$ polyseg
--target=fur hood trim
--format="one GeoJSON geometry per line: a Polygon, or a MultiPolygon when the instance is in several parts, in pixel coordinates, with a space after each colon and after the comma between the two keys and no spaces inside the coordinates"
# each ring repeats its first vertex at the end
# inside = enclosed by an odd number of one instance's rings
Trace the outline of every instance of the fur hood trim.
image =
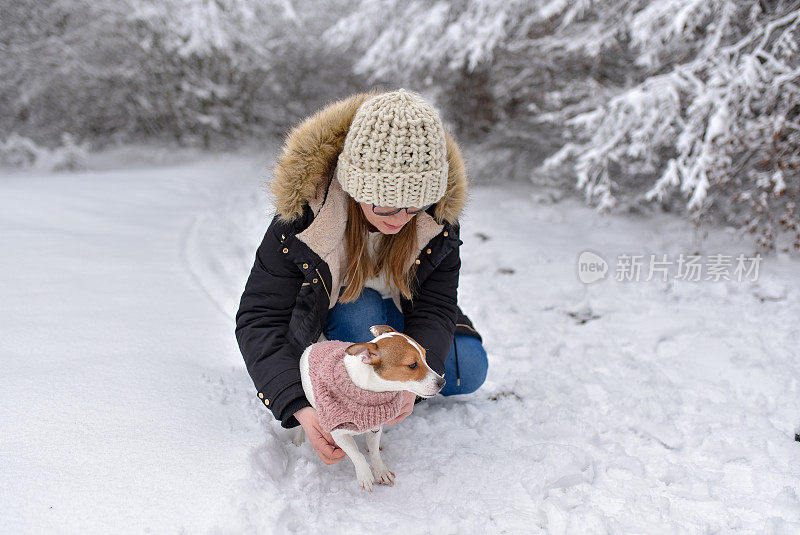
{"type": "MultiPolygon", "coordinates": [[[[282,153],[274,169],[274,177],[270,187],[277,213],[283,221],[291,221],[300,217],[305,203],[316,204],[320,202],[344,145],[345,138],[358,107],[366,100],[383,92],[374,90],[355,94],[327,105],[294,127],[285,138],[282,153]]],[[[439,200],[434,209],[434,217],[438,224],[445,222],[455,225],[467,200],[467,187],[466,166],[458,145],[449,133],[445,130],[448,165],[448,182],[445,195],[439,200]]]]}

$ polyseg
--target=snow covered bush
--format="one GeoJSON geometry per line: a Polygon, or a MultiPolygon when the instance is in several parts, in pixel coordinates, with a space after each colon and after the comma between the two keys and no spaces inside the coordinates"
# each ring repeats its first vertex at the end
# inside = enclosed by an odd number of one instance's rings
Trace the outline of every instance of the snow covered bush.
{"type": "Polygon", "coordinates": [[[50,171],[72,171],[84,168],[88,150],[88,144],[76,142],[73,136],[67,133],[61,135],[61,145],[52,150],[38,145],[31,139],[13,133],[4,141],[0,140],[0,166],[5,166],[23,168],[35,168],[50,171]]]}
{"type": "Polygon", "coordinates": [[[0,139],[0,165],[21,168],[33,166],[36,162],[43,149],[28,138],[21,136],[16,133],[12,133],[4,142],[0,139]]]}
{"type": "Polygon", "coordinates": [[[87,157],[88,147],[86,143],[77,143],[73,136],[67,132],[62,135],[61,145],[50,153],[48,166],[51,170],[58,171],[72,171],[79,170],[85,167],[85,162],[87,157]]]}

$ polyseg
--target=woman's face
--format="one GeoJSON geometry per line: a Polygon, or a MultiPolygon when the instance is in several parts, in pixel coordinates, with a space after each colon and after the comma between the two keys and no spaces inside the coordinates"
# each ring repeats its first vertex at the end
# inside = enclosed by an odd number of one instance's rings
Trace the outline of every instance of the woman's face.
{"type": "Polygon", "coordinates": [[[384,234],[395,234],[400,231],[405,224],[415,217],[415,215],[410,215],[404,210],[390,216],[381,216],[374,213],[371,204],[358,202],[367,220],[379,231],[384,234]]]}

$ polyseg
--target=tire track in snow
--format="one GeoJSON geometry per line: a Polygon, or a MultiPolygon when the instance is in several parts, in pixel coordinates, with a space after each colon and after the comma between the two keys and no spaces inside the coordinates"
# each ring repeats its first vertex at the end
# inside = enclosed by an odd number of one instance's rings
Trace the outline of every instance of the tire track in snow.
{"type": "Polygon", "coordinates": [[[183,265],[195,283],[219,311],[230,320],[234,320],[239,297],[252,264],[252,258],[266,227],[258,207],[258,197],[252,192],[235,192],[218,207],[206,210],[194,216],[180,237],[180,246],[183,265]]]}
{"type": "Polygon", "coordinates": [[[191,252],[196,250],[192,247],[197,230],[204,215],[197,215],[188,223],[179,236],[181,261],[183,266],[195,284],[221,314],[230,320],[234,320],[234,315],[227,311],[224,306],[211,292],[200,274],[195,268],[193,263],[190,258],[191,252]]]}

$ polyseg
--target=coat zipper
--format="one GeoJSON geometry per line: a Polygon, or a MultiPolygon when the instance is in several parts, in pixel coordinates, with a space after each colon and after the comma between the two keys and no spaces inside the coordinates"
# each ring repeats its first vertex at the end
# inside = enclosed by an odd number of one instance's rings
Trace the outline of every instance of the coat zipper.
{"type": "Polygon", "coordinates": [[[330,293],[328,290],[323,277],[319,271],[319,270],[315,268],[315,272],[316,271],[323,286],[330,301],[331,297],[330,293]]]}
{"type": "Polygon", "coordinates": [[[460,386],[461,383],[460,378],[460,374],[458,361],[458,357],[457,344],[455,336],[454,337],[453,342],[456,371],[457,378],[456,382],[456,386],[460,386]]]}

